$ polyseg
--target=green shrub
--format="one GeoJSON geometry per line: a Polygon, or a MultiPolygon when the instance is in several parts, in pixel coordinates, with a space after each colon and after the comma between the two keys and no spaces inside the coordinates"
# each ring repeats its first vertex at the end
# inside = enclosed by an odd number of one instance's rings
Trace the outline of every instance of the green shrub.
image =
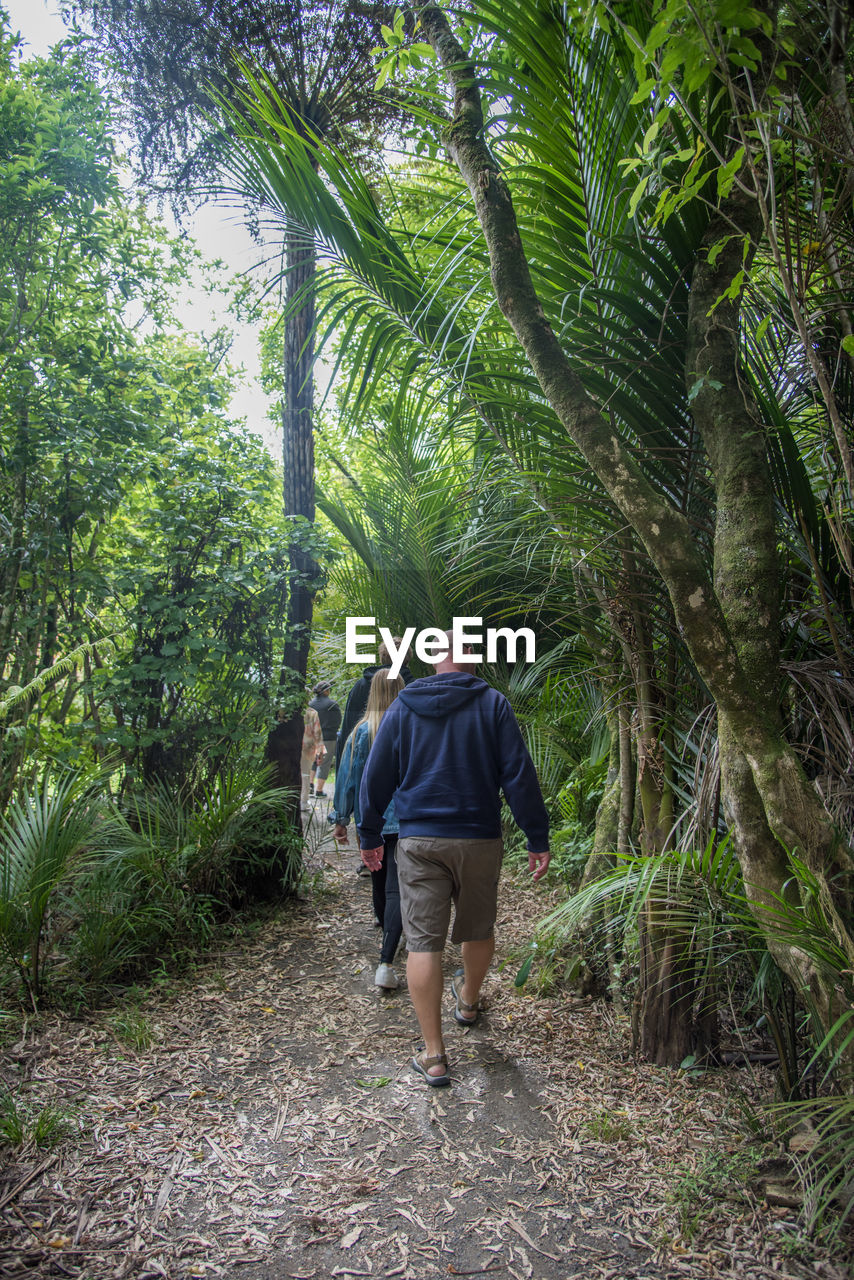
{"type": "Polygon", "coordinates": [[[218,774],[210,785],[175,792],[162,782],[131,796],[126,805],[122,857],[130,872],[140,877],[148,899],[163,907],[173,920],[173,933],[204,941],[210,935],[213,909],[228,906],[244,897],[244,885],[258,875],[277,874],[284,886],[293,878],[301,857],[301,842],[282,820],[290,793],[269,786],[269,775],[252,763],[218,774]]]}
{"type": "Polygon", "coordinates": [[[83,871],[75,880],[62,902],[67,921],[69,961],[80,982],[89,987],[100,988],[116,977],[135,971],[150,952],[153,940],[168,933],[171,921],[163,904],[151,899],[145,881],[118,855],[109,861],[83,871]]]}
{"type": "Polygon", "coordinates": [[[181,955],[205,947],[222,921],[247,901],[253,877],[265,878],[283,893],[300,878],[301,839],[284,821],[287,793],[269,786],[267,774],[251,763],[220,774],[208,785],[173,793],[164,783],[135,794],[121,807],[109,796],[107,775],[80,770],[46,771],[42,781],[13,801],[0,825],[0,955],[21,983],[29,1003],[36,1009],[49,971],[81,992],[140,972],[155,958],[181,955]]]}

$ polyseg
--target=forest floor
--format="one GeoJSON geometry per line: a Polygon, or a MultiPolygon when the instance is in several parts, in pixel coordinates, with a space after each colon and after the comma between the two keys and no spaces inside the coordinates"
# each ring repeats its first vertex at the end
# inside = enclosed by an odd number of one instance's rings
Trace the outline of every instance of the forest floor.
{"type": "MultiPolygon", "coordinates": [[[[409,1065],[419,1034],[405,988],[388,996],[372,986],[380,932],[373,926],[368,879],[357,877],[355,852],[336,852],[315,820],[314,876],[306,900],[290,903],[186,975],[165,975],[113,1008],[75,1018],[46,1013],[1,1051],[0,1072],[6,1085],[34,1105],[51,1104],[75,1117],[71,1134],[53,1151],[18,1150],[0,1171],[0,1275],[86,1278],[226,1276],[247,1280],[505,1275],[520,1280],[635,1280],[723,1277],[847,1277],[849,1260],[803,1240],[793,1211],[766,1203],[756,1157],[775,1153],[750,1134],[754,1105],[774,1092],[770,1075],[732,1067],[698,1076],[637,1063],[630,1054],[630,1030],[603,1005],[561,993],[548,998],[518,991],[512,984],[520,955],[544,906],[545,889],[505,876],[498,925],[499,955],[485,988],[487,1011],[473,1030],[447,1020],[453,1087],[429,1090],[409,1065]]],[[[448,975],[459,960],[448,948],[448,975]]]]}

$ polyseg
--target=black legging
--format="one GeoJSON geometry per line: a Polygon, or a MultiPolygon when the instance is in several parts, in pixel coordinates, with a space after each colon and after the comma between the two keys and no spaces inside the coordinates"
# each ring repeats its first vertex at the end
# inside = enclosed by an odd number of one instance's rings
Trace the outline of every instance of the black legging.
{"type": "Polygon", "coordinates": [[[398,837],[396,833],[384,837],[384,854],[382,864],[379,871],[371,872],[373,909],[378,920],[382,922],[383,932],[380,963],[391,964],[394,959],[402,933],[402,925],[396,853],[398,837]]]}

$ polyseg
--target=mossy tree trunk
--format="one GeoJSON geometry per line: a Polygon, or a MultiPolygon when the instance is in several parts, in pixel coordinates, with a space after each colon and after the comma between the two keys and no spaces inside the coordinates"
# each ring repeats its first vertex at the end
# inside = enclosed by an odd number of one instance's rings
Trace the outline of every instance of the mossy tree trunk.
{"type": "Polygon", "coordinates": [[[770,951],[798,988],[809,991],[827,1025],[834,1019],[835,997],[809,959],[775,923],[779,898],[793,894],[787,849],[805,858],[821,882],[825,910],[837,923],[838,938],[852,950],[844,923],[850,919],[850,863],[817,796],[784,738],[780,712],[780,596],[774,492],[767,459],[766,428],[758,405],[739,373],[738,338],[741,295],[726,297],[729,285],[743,264],[743,243],[756,243],[762,220],[755,202],[738,185],[708,228],[691,283],[685,382],[694,391],[693,410],[713,475],[717,502],[714,537],[714,589],[753,699],[761,733],[718,703],[722,804],[738,850],[748,896],[764,927],[770,951]],[[724,246],[710,264],[708,249],[722,241],[724,246]]]}

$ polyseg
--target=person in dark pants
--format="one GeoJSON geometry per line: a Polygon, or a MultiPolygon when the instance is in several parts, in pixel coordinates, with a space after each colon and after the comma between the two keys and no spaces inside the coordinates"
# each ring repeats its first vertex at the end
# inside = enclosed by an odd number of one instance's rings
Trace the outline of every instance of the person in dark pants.
{"type": "Polygon", "coordinates": [[[314,782],[315,795],[322,798],[325,794],[324,785],[337,752],[337,734],[342,719],[342,715],[339,704],[330,696],[331,684],[328,680],[320,680],[314,687],[314,696],[308,705],[318,713],[320,720],[325,754],[314,765],[312,771],[314,782]]]}
{"type": "MultiPolygon", "coordinates": [[[[345,744],[336,774],[333,808],[335,820],[334,837],[339,843],[348,844],[347,828],[352,814],[359,821],[358,799],[360,782],[373,740],[383,716],[404,685],[402,677],[389,678],[386,670],[381,668],[371,681],[365,714],[356,725],[345,744]]],[[[374,985],[391,991],[399,986],[399,980],[392,966],[402,933],[401,915],[396,856],[398,827],[392,799],[386,808],[382,821],[383,856],[380,863],[371,873],[374,912],[383,929],[380,959],[374,978],[374,985]]]]}

